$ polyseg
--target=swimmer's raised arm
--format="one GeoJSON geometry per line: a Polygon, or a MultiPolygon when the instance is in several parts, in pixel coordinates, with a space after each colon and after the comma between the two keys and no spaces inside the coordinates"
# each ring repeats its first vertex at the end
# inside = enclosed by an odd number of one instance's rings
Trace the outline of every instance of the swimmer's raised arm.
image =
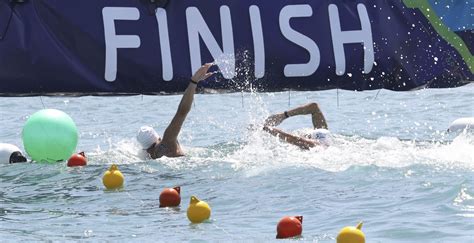
{"type": "Polygon", "coordinates": [[[277,128],[265,126],[264,125],[263,130],[271,134],[272,135],[277,137],[289,143],[297,146],[301,148],[302,149],[309,149],[316,146],[320,145],[317,141],[304,138],[293,135],[285,132],[277,128]]]}
{"type": "Polygon", "coordinates": [[[170,142],[177,142],[177,138],[187,115],[191,109],[193,99],[198,82],[199,82],[210,77],[213,73],[208,72],[209,68],[214,64],[211,63],[207,63],[200,67],[192,77],[184,93],[176,113],[172,120],[166,129],[163,135],[163,142],[167,143],[170,142]]]}
{"type": "Polygon", "coordinates": [[[312,103],[308,105],[310,105],[310,109],[312,110],[312,122],[315,129],[321,129],[319,128],[328,129],[328,126],[326,120],[317,103],[312,103]]]}
{"type": "Polygon", "coordinates": [[[314,128],[323,128],[327,129],[327,124],[325,119],[317,103],[310,103],[305,105],[286,111],[282,113],[278,113],[270,116],[266,119],[264,125],[267,126],[276,126],[280,124],[287,118],[292,116],[312,114],[312,120],[314,128]]]}

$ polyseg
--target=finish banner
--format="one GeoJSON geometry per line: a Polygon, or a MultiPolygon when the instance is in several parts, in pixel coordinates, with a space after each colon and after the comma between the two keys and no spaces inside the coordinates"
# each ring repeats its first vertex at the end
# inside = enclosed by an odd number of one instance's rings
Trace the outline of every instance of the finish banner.
{"type": "Polygon", "coordinates": [[[474,6],[473,1],[397,0],[270,0],[102,0],[98,1],[86,0],[76,1],[54,0],[0,0],[0,96],[160,94],[184,91],[192,74],[205,62],[215,62],[214,76],[200,84],[202,88],[233,91],[250,90],[258,91],[344,89],[353,90],[388,89],[402,91],[423,87],[456,87],[474,80],[474,41],[473,24],[470,11],[474,6]]]}

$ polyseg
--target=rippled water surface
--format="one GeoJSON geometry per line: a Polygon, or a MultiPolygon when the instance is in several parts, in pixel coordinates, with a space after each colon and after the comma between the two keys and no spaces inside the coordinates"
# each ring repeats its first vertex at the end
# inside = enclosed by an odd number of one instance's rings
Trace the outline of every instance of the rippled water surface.
{"type": "MultiPolygon", "coordinates": [[[[474,141],[472,133],[448,134],[444,131],[456,118],[474,116],[474,85],[453,89],[435,89],[406,92],[378,91],[352,92],[348,91],[292,92],[254,94],[246,93],[196,95],[193,108],[184,126],[179,139],[188,156],[180,158],[165,158],[154,161],[145,161],[141,158],[135,136],[140,125],[153,125],[161,134],[174,114],[181,96],[157,96],[54,98],[0,98],[0,142],[14,143],[22,148],[21,135],[22,126],[31,114],[44,107],[60,109],[68,113],[75,121],[80,133],[78,151],[86,151],[90,164],[83,168],[69,168],[64,164],[38,164],[0,165],[0,239],[8,241],[81,240],[106,241],[227,241],[267,241],[275,239],[277,221],[284,215],[304,215],[302,240],[332,243],[342,227],[364,221],[363,229],[369,242],[474,242],[474,141]],[[251,130],[249,125],[261,123],[268,114],[283,111],[310,102],[318,102],[325,114],[334,137],[333,145],[326,149],[300,150],[258,130],[251,130]],[[185,216],[191,194],[209,203],[212,208],[211,220],[202,224],[190,224],[185,216]],[[105,191],[101,181],[102,174],[113,162],[118,164],[126,179],[124,189],[116,191],[105,191]],[[158,200],[161,189],[180,185],[183,201],[181,207],[172,209],[159,208],[158,200]]],[[[309,115],[287,119],[281,126],[283,130],[298,132],[312,127],[309,115]]]]}

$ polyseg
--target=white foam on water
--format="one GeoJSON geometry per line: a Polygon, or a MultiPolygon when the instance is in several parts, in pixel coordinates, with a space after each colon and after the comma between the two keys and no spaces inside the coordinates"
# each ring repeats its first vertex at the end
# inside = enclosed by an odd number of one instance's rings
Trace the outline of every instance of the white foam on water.
{"type": "MultiPolygon", "coordinates": [[[[417,135],[411,140],[402,140],[393,136],[383,136],[376,138],[365,138],[357,136],[350,136],[332,133],[332,144],[326,149],[322,147],[317,147],[308,151],[302,150],[292,145],[286,143],[262,131],[254,130],[249,133],[240,149],[231,154],[227,155],[226,161],[232,162],[235,169],[247,170],[249,174],[256,174],[279,168],[290,167],[310,167],[334,172],[346,170],[352,166],[373,166],[397,168],[420,164],[448,168],[458,168],[470,170],[474,170],[474,134],[466,131],[455,137],[439,131],[433,132],[430,139],[416,140],[417,135]]],[[[248,124],[261,124],[264,118],[269,115],[264,100],[269,98],[262,94],[251,94],[248,124]]],[[[289,131],[300,136],[311,132],[312,128],[302,128],[289,131]]],[[[418,128],[413,131],[417,132],[418,128]]]]}
{"type": "MultiPolygon", "coordinates": [[[[191,146],[183,146],[188,156],[179,158],[162,158],[156,161],[173,169],[188,168],[216,163],[230,163],[234,170],[243,170],[250,176],[286,167],[311,167],[334,172],[346,170],[353,166],[374,166],[396,168],[419,164],[474,170],[474,141],[472,133],[463,132],[451,140],[441,132],[433,133],[431,141],[404,140],[391,136],[384,136],[376,138],[367,138],[356,136],[350,136],[332,133],[332,144],[328,148],[316,147],[307,152],[292,145],[285,143],[261,130],[262,125],[264,120],[270,113],[265,100],[274,98],[276,93],[267,93],[261,94],[249,93],[245,100],[245,114],[238,114],[240,119],[251,128],[250,131],[231,121],[221,122],[218,114],[205,117],[206,125],[210,125],[229,134],[239,134],[226,142],[238,145],[229,150],[226,146],[216,148],[212,146],[198,147],[192,146],[194,138],[192,133],[183,130],[180,136],[180,140],[183,144],[191,146]]],[[[94,152],[87,154],[95,164],[108,163],[127,164],[148,161],[146,155],[134,139],[125,139],[117,142],[108,141],[109,147],[105,149],[98,147],[94,152]]],[[[206,136],[206,126],[194,120],[190,120],[188,125],[193,127],[192,130],[206,136]]],[[[290,131],[298,135],[308,133],[313,129],[307,128],[302,128],[290,131]]],[[[198,114],[201,107],[195,107],[198,114]]]]}
{"type": "Polygon", "coordinates": [[[108,148],[102,148],[101,146],[97,146],[95,150],[87,153],[86,154],[89,164],[129,164],[138,162],[143,161],[147,159],[147,154],[138,143],[133,139],[125,139],[115,142],[110,141],[108,148]]]}
{"type": "Polygon", "coordinates": [[[233,167],[238,170],[250,170],[249,174],[253,175],[273,169],[288,167],[310,167],[334,172],[347,170],[350,166],[373,166],[396,168],[419,164],[424,164],[445,167],[463,168],[474,171],[474,147],[472,138],[461,135],[449,143],[445,144],[426,142],[402,141],[394,137],[382,137],[374,140],[357,137],[350,137],[334,134],[333,144],[327,148],[319,147],[306,151],[293,146],[261,132],[257,132],[250,140],[248,144],[243,145],[241,149],[229,155],[226,161],[233,163],[233,167]]]}

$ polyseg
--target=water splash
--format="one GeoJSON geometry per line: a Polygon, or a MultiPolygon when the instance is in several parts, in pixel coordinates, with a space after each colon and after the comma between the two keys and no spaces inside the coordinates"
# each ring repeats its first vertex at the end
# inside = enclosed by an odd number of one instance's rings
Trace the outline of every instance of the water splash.
{"type": "Polygon", "coordinates": [[[257,91],[258,87],[254,74],[254,69],[253,56],[249,50],[244,50],[240,51],[237,51],[235,56],[233,55],[222,55],[213,62],[219,67],[219,71],[224,77],[228,77],[232,76],[233,78],[225,81],[227,85],[226,86],[227,89],[240,91],[244,92],[253,92],[257,91]]]}

